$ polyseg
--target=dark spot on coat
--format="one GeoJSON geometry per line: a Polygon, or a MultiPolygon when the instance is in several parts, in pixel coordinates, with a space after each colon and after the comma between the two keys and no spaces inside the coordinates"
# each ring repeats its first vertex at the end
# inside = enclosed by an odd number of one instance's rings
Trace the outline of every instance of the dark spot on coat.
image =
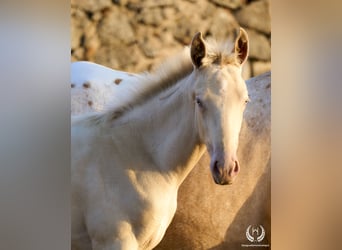
{"type": "Polygon", "coordinates": [[[71,88],[74,88],[75,86],[76,85],[72,83],[71,86],[71,88]]]}
{"type": "Polygon", "coordinates": [[[91,106],[93,105],[93,102],[92,101],[88,101],[88,105],[91,106]]]}
{"type": "Polygon", "coordinates": [[[84,84],[83,82],[83,87],[86,88],[90,88],[90,86],[91,86],[89,82],[85,82],[84,84]]]}
{"type": "Polygon", "coordinates": [[[266,87],[266,89],[270,88],[271,87],[271,83],[269,83],[266,87]]]}
{"type": "Polygon", "coordinates": [[[114,80],[114,83],[118,85],[121,83],[122,79],[118,78],[114,80]]]}

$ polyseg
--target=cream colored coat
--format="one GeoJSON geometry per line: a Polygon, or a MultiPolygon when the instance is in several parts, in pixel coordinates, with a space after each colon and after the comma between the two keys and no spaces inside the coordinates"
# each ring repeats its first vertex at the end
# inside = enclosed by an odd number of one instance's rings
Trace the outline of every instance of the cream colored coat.
{"type": "MultiPolygon", "coordinates": [[[[210,165],[215,183],[228,184],[233,182],[239,170],[239,166],[236,156],[236,152],[244,105],[247,99],[247,90],[241,78],[241,64],[246,60],[248,53],[248,39],[246,33],[241,29],[232,55],[226,55],[215,48],[206,45],[199,33],[194,38],[190,50],[195,69],[191,74],[181,75],[177,80],[163,79],[173,83],[164,90],[153,87],[133,101],[105,112],[86,115],[73,119],[72,126],[72,249],[79,249],[127,249],[151,249],[159,243],[176,210],[178,188],[204,152],[206,145],[211,155],[210,165]],[[154,94],[153,100],[145,100],[154,94]]],[[[188,72],[189,64],[179,65],[181,71],[188,72]]]]}

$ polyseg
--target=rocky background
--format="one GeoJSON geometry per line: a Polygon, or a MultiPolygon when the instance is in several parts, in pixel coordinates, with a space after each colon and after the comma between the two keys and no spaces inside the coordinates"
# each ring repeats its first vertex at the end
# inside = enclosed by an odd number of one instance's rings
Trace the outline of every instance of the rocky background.
{"type": "Polygon", "coordinates": [[[219,40],[226,39],[233,39],[239,26],[245,28],[249,35],[250,41],[250,55],[248,63],[245,65],[243,74],[245,79],[255,76],[270,70],[271,66],[271,29],[269,9],[269,0],[141,0],[71,0],[71,61],[85,60],[92,61],[119,70],[131,72],[139,72],[153,69],[168,56],[178,52],[191,41],[192,37],[197,31],[201,31],[205,37],[212,36],[219,40]]]}

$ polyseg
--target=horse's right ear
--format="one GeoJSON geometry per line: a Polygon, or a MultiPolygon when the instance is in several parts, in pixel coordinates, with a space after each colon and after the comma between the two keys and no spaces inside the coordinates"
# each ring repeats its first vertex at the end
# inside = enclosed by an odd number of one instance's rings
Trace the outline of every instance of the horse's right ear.
{"type": "Polygon", "coordinates": [[[196,33],[192,40],[190,50],[191,54],[191,58],[193,63],[196,68],[199,68],[202,64],[202,60],[206,55],[206,49],[204,40],[203,40],[201,32],[197,32],[199,33],[196,33]]]}

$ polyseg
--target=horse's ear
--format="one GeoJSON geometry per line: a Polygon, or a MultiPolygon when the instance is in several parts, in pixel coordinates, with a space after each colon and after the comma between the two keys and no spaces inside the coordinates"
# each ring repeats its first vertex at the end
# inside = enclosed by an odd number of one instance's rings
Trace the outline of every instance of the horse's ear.
{"type": "Polygon", "coordinates": [[[243,28],[240,28],[239,33],[235,41],[234,52],[236,55],[237,60],[240,65],[244,64],[247,59],[249,52],[249,41],[247,33],[243,28]]]}
{"type": "Polygon", "coordinates": [[[196,33],[192,40],[190,50],[191,54],[191,58],[194,65],[198,68],[202,65],[202,60],[206,55],[206,49],[204,40],[203,40],[201,32],[197,32],[199,33],[196,33]]]}

